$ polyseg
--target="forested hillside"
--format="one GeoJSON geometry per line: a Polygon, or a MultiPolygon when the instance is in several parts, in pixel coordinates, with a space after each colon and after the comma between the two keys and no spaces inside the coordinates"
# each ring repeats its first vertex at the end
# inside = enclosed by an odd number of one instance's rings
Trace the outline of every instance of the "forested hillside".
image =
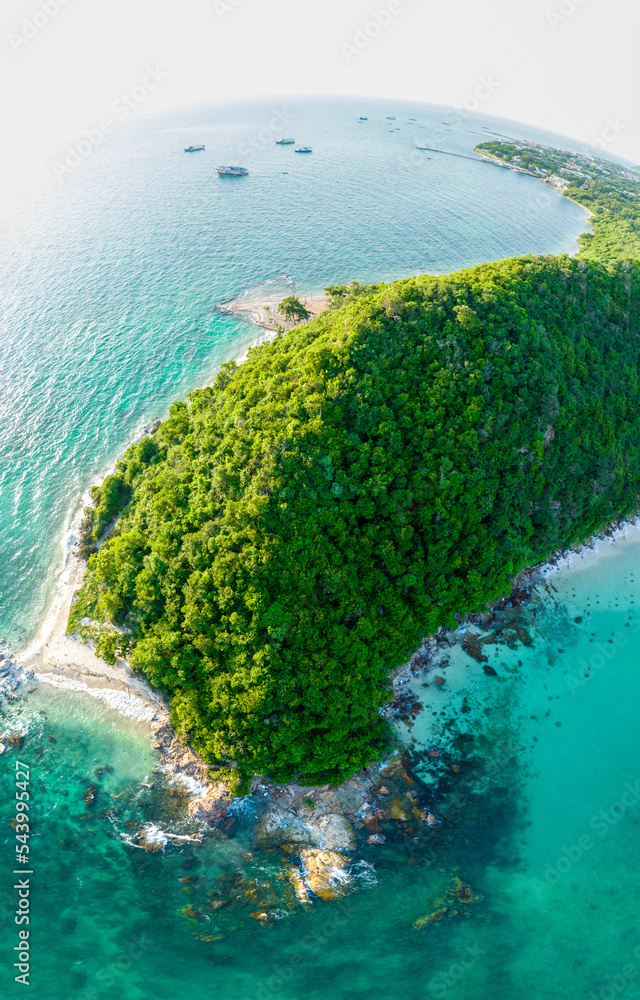
{"type": "Polygon", "coordinates": [[[111,655],[129,642],[132,665],[170,695],[176,727],[206,759],[243,777],[256,773],[320,782],[341,780],[380,753],[388,736],[377,709],[389,698],[388,672],[406,659],[422,637],[508,591],[513,574],[637,507],[640,484],[640,264],[628,261],[611,267],[565,257],[511,259],[440,278],[423,276],[345,296],[322,317],[250,352],[246,364],[225,366],[215,384],[176,404],[158,431],[127,451],[115,474],[98,491],[84,533],[97,539],[110,519],[124,509],[100,550],[91,556],[85,583],[72,609],[72,631],[84,615],[128,628],[128,637],[104,628],[99,647],[111,655]]]}

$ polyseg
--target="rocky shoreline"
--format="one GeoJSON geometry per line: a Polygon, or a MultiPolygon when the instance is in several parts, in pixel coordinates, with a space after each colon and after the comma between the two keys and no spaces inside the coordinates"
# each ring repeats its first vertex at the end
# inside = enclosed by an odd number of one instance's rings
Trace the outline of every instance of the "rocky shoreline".
{"type": "MultiPolygon", "coordinates": [[[[347,892],[352,881],[354,852],[384,844],[390,838],[419,842],[437,834],[441,819],[428,789],[414,773],[410,751],[400,748],[389,760],[369,766],[339,786],[305,787],[293,782],[282,786],[256,776],[247,795],[233,798],[223,783],[210,781],[208,767],[171,729],[168,705],[143,679],[132,674],[124,660],[110,667],[96,657],[91,646],[65,634],[69,605],[84,573],[84,563],[72,552],[66,587],[49,634],[23,657],[7,656],[0,658],[0,699],[8,702],[28,694],[40,682],[96,696],[124,715],[149,725],[154,748],[164,774],[183,785],[189,816],[218,834],[229,836],[244,805],[256,816],[253,838],[258,849],[278,850],[298,903],[307,905],[315,898],[330,900],[347,892]]],[[[536,585],[547,586],[547,577],[569,561],[594,549],[599,542],[609,542],[640,526],[634,516],[614,523],[580,545],[556,552],[545,562],[524,570],[514,579],[511,593],[478,614],[460,617],[456,631],[441,629],[425,640],[409,661],[398,668],[392,676],[393,698],[380,712],[392,723],[411,724],[423,707],[410,689],[411,678],[432,674],[435,689],[446,684],[447,651],[458,644],[490,674],[483,643],[499,641],[503,631],[511,629],[519,641],[528,642],[528,637],[518,620],[521,612],[529,603],[536,585]]],[[[154,853],[163,847],[154,836],[141,840],[139,846],[154,853]]],[[[0,754],[6,742],[21,740],[20,733],[9,731],[0,736],[0,754]]]]}
{"type": "MultiPolygon", "coordinates": [[[[286,332],[301,324],[299,322],[288,320],[278,313],[278,306],[285,296],[268,295],[261,298],[247,299],[240,297],[228,300],[218,305],[218,311],[234,315],[271,332],[276,332],[280,329],[286,332]]],[[[330,301],[328,296],[324,293],[298,296],[301,302],[309,312],[312,319],[320,315],[327,307],[330,301]]]]}

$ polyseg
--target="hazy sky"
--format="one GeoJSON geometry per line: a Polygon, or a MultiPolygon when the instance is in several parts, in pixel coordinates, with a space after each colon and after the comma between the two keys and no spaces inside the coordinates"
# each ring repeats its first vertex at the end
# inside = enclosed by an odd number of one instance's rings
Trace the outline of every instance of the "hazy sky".
{"type": "Polygon", "coordinates": [[[256,94],[329,93],[382,95],[452,105],[479,100],[486,113],[520,120],[590,142],[597,139],[613,153],[640,162],[640,131],[636,124],[640,60],[632,52],[640,36],[640,3],[630,0],[379,0],[146,0],[6,0],[1,12],[4,52],[0,65],[2,90],[3,172],[23,177],[30,163],[97,126],[121,94],[129,95],[130,114],[148,114],[184,104],[256,94]]]}

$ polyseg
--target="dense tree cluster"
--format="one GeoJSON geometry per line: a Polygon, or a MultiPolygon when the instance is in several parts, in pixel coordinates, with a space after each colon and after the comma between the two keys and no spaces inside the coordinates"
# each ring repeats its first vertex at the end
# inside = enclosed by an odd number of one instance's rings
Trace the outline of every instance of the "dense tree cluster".
{"type": "Polygon", "coordinates": [[[95,535],[122,509],[102,548],[90,558],[85,582],[72,609],[71,629],[84,614],[125,628],[127,636],[104,630],[100,648],[111,655],[131,641],[131,664],[170,696],[175,726],[214,767],[235,769],[241,779],[258,772],[313,782],[338,781],[379,755],[389,738],[378,710],[389,697],[388,672],[406,658],[425,635],[506,592],[515,573],[637,507],[640,478],[640,265],[627,261],[609,269],[591,261],[541,257],[505,260],[444,277],[419,277],[387,285],[331,288],[334,304],[322,317],[251,351],[244,365],[226,364],[213,386],[192,392],[188,403],[176,402],[158,431],[127,451],[111,478],[95,494],[95,535]]]}

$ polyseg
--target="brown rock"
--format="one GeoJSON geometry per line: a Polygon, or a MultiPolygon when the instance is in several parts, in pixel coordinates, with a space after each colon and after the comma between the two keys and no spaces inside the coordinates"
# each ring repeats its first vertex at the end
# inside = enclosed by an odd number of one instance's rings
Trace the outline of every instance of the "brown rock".
{"type": "Polygon", "coordinates": [[[227,818],[227,811],[230,801],[223,799],[206,797],[204,798],[196,799],[189,802],[188,810],[191,817],[208,823],[214,825],[223,821],[227,818]]]}
{"type": "Polygon", "coordinates": [[[292,865],[287,868],[287,873],[292,883],[296,896],[301,904],[310,904],[311,902],[306,885],[299,868],[292,865]]]}
{"type": "Polygon", "coordinates": [[[325,851],[314,849],[303,849],[300,853],[306,872],[305,882],[308,889],[324,901],[330,901],[343,894],[344,890],[340,873],[345,871],[348,866],[348,857],[336,851],[325,851]]]}

